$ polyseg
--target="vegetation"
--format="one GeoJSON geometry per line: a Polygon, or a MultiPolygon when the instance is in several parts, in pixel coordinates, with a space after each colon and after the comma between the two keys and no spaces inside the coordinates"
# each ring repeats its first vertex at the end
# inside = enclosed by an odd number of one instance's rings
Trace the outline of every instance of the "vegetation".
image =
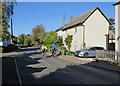
{"type": "Polygon", "coordinates": [[[58,38],[57,40],[58,36],[57,33],[55,31],[52,31],[48,32],[48,33],[43,40],[49,49],[50,48],[51,48],[53,44],[58,42],[58,38]]]}
{"type": "Polygon", "coordinates": [[[29,46],[33,43],[32,42],[30,35],[27,35],[25,38],[24,43],[25,45],[29,46]]]}
{"type": "Polygon", "coordinates": [[[42,41],[44,39],[45,35],[46,35],[44,26],[40,24],[41,25],[37,25],[36,27],[32,29],[32,41],[35,45],[39,43],[41,42],[39,41],[42,41]]]}
{"type": "Polygon", "coordinates": [[[6,38],[7,39],[9,39],[10,35],[9,30],[8,32],[8,28],[11,26],[8,24],[10,19],[11,19],[13,15],[13,11],[15,4],[16,6],[16,1],[14,0],[9,0],[8,2],[6,1],[7,2],[2,2],[2,4],[0,6],[2,9],[2,11],[0,11],[2,15],[2,22],[1,20],[2,24],[2,35],[1,33],[2,37],[2,40],[6,38]]]}
{"type": "Polygon", "coordinates": [[[63,45],[63,38],[62,37],[58,37],[58,45],[59,47],[63,45]]]}
{"type": "Polygon", "coordinates": [[[111,24],[109,29],[111,30],[115,30],[114,26],[115,24],[115,19],[111,18],[109,18],[109,20],[111,24]]]}
{"type": "Polygon", "coordinates": [[[18,39],[20,44],[24,44],[24,43],[26,36],[25,34],[22,34],[18,36],[18,39]]]}
{"type": "Polygon", "coordinates": [[[18,36],[18,38],[20,46],[30,46],[32,44],[32,40],[30,35],[28,34],[29,35],[22,34],[18,36]]]}
{"type": "Polygon", "coordinates": [[[68,48],[68,51],[70,51],[72,40],[73,36],[72,35],[68,35],[65,39],[66,44],[68,48]]]}

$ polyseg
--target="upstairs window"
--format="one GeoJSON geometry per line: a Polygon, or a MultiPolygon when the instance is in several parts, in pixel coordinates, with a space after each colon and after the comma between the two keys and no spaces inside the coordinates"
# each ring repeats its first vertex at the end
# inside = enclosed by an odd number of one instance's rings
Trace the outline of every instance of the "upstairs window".
{"type": "Polygon", "coordinates": [[[77,26],[74,26],[74,33],[77,33],[77,26]]]}

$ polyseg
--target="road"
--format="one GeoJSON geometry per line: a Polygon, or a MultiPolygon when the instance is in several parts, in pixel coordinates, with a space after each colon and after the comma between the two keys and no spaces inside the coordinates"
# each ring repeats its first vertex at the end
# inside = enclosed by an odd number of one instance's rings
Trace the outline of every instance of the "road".
{"type": "MultiPolygon", "coordinates": [[[[23,85],[27,84],[31,85],[40,84],[90,84],[88,85],[95,84],[118,84],[119,82],[119,73],[115,71],[112,71],[104,69],[94,67],[89,65],[90,64],[93,62],[90,60],[83,60],[72,57],[67,56],[69,57],[64,56],[63,58],[62,56],[56,57],[50,57],[50,53],[49,55],[48,53],[46,58],[43,58],[41,52],[36,48],[25,48],[27,49],[22,49],[17,53],[21,52],[23,53],[16,56],[12,56],[16,62],[18,72],[17,76],[18,78],[17,80],[23,85]]],[[[5,79],[4,82],[5,84],[5,79]]]]}

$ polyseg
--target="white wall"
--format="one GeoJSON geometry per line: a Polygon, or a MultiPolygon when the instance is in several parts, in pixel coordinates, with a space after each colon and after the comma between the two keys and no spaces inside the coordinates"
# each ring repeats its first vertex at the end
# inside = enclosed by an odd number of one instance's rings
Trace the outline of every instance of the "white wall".
{"type": "Polygon", "coordinates": [[[73,35],[73,39],[71,45],[71,49],[69,50],[73,51],[80,50],[81,49],[82,41],[82,31],[83,33],[82,29],[83,31],[82,26],[77,26],[77,32],[75,33],[74,27],[64,31],[63,34],[63,41],[65,46],[66,46],[64,41],[68,34],[71,35],[73,35]]]}
{"type": "Polygon", "coordinates": [[[101,46],[105,48],[106,50],[106,39],[105,35],[108,34],[109,27],[109,23],[108,22],[105,18],[100,12],[99,10],[96,10],[86,21],[84,24],[85,26],[85,40],[86,46],[101,46]]]}
{"type": "Polygon", "coordinates": [[[115,8],[115,39],[116,43],[115,44],[115,48],[117,52],[120,52],[120,37],[118,41],[117,39],[120,35],[120,4],[118,5],[116,5],[115,8]]]}
{"type": "Polygon", "coordinates": [[[0,46],[3,46],[3,42],[0,42],[0,46]]]}
{"type": "Polygon", "coordinates": [[[63,36],[63,32],[64,31],[61,30],[57,31],[58,36],[63,36]]]}
{"type": "MultiPolygon", "coordinates": [[[[108,34],[109,27],[109,23],[105,18],[99,11],[100,10],[96,10],[86,21],[84,24],[85,26],[85,42],[87,47],[94,46],[100,46],[105,48],[106,50],[106,36],[104,35],[108,34]]],[[[63,41],[65,46],[66,46],[64,41],[68,34],[71,35],[73,35],[73,39],[72,44],[71,51],[74,51],[82,49],[83,41],[83,32],[84,26],[79,25],[78,27],[77,25],[77,33],[75,33],[74,27],[67,30],[63,31],[63,41]]]]}

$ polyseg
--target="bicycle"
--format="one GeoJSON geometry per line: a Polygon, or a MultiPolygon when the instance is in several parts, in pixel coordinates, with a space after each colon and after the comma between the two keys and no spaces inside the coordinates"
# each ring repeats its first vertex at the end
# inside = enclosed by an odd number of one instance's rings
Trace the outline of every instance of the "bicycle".
{"type": "Polygon", "coordinates": [[[53,50],[52,55],[52,57],[55,57],[56,55],[56,50],[53,50]]]}
{"type": "Polygon", "coordinates": [[[43,50],[43,52],[42,56],[45,57],[46,57],[46,50],[43,50]]]}

